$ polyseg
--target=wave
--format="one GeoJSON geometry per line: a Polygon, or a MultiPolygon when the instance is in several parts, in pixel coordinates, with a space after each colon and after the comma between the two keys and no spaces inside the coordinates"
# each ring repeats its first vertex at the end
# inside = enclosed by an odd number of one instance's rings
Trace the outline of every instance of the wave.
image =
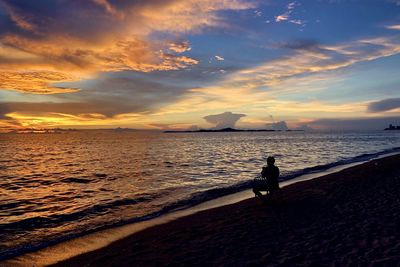
{"type": "Polygon", "coordinates": [[[123,206],[146,202],[150,201],[156,197],[154,196],[144,196],[139,198],[129,199],[123,199],[117,200],[107,203],[94,205],[92,207],[75,212],[67,214],[63,214],[51,215],[47,217],[36,217],[28,218],[15,222],[0,224],[0,232],[10,229],[16,230],[20,229],[25,231],[34,229],[50,227],[61,224],[61,223],[65,222],[78,220],[82,218],[87,216],[99,214],[111,209],[123,206]]]}
{"type": "MultiPolygon", "coordinates": [[[[117,223],[110,224],[82,231],[77,234],[72,234],[44,242],[15,249],[10,249],[6,251],[0,251],[0,260],[11,258],[28,252],[37,250],[68,240],[104,229],[152,219],[173,211],[179,210],[191,207],[206,201],[248,189],[252,187],[252,179],[244,182],[239,183],[225,187],[215,188],[200,192],[194,193],[187,198],[178,200],[163,207],[157,211],[146,215],[118,221],[117,223]]],[[[136,198],[116,200],[108,203],[98,204],[83,210],[68,214],[50,216],[46,218],[40,217],[29,218],[16,222],[5,224],[0,224],[0,232],[10,229],[19,229],[22,231],[59,225],[64,222],[76,221],[85,217],[103,213],[122,206],[133,205],[150,201],[158,197],[162,192],[155,195],[148,195],[136,198]]],[[[291,172],[279,178],[281,182],[293,179],[302,175],[321,172],[337,166],[367,161],[380,156],[393,153],[400,153],[400,146],[375,153],[370,153],[359,155],[355,157],[341,160],[323,165],[319,165],[291,172]]],[[[77,183],[82,181],[73,181],[77,183]]]]}
{"type": "MultiPolygon", "coordinates": [[[[160,215],[164,214],[173,210],[183,209],[189,207],[199,204],[203,202],[227,195],[249,189],[252,187],[253,181],[249,180],[244,182],[239,183],[229,186],[220,188],[216,188],[205,191],[192,194],[190,198],[182,200],[162,208],[159,212],[160,215]]],[[[397,147],[374,153],[370,153],[359,155],[355,157],[334,162],[322,165],[318,165],[289,173],[279,178],[280,182],[290,180],[303,175],[314,173],[322,172],[331,168],[343,165],[367,161],[374,158],[384,155],[394,153],[400,153],[400,147],[397,147]]]]}

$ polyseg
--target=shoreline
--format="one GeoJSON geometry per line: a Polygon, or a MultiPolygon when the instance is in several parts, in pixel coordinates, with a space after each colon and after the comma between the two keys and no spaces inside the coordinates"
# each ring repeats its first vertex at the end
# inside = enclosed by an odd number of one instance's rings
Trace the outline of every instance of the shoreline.
{"type": "Polygon", "coordinates": [[[199,212],[195,214],[177,219],[172,223],[155,226],[125,238],[104,248],[81,255],[59,263],[54,266],[241,266],[310,266],[397,266],[400,261],[400,173],[399,165],[400,154],[375,160],[315,179],[294,184],[286,187],[268,203],[252,198],[234,204],[199,212]]]}
{"type": "MultiPolygon", "coordinates": [[[[119,242],[123,239],[140,233],[154,227],[158,227],[183,218],[193,216],[194,214],[235,204],[250,198],[254,197],[253,193],[249,190],[245,190],[240,192],[228,195],[211,200],[205,202],[188,208],[175,211],[168,213],[156,218],[140,222],[103,230],[69,240],[63,242],[37,251],[31,252],[3,261],[3,263],[12,266],[31,266],[35,264],[39,266],[53,264],[60,261],[64,261],[77,256],[96,250],[104,248],[115,242],[119,242]]],[[[320,172],[306,174],[280,183],[281,187],[285,187],[294,184],[318,178],[321,178],[365,163],[378,158],[386,158],[397,154],[399,152],[379,155],[375,158],[360,162],[355,162],[348,164],[336,166],[320,172]]]]}

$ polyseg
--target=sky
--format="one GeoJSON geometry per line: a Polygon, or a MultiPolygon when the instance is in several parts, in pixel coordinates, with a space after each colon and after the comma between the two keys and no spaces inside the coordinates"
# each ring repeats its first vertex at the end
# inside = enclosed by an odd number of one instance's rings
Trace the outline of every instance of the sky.
{"type": "Polygon", "coordinates": [[[387,127],[389,123],[400,126],[400,0],[301,0],[295,1],[273,0],[79,0],[0,0],[0,132],[24,128],[105,128],[126,127],[138,129],[167,130],[232,127],[247,129],[274,128],[337,130],[372,130],[387,127]]]}

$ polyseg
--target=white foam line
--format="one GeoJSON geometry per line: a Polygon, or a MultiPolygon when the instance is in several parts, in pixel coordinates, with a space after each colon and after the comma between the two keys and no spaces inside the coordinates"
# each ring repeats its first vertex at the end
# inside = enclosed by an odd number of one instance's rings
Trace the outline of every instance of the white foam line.
{"type": "MultiPolygon", "coordinates": [[[[57,263],[75,256],[105,247],[118,240],[153,226],[167,223],[182,217],[194,214],[201,211],[232,204],[254,197],[253,193],[250,189],[239,192],[207,201],[189,208],[172,212],[153,219],[99,231],[69,240],[34,252],[27,253],[17,257],[1,262],[0,266],[44,266],[57,263]]],[[[376,159],[386,157],[393,155],[400,154],[398,152],[378,156],[367,160],[334,167],[321,172],[302,175],[296,178],[286,181],[280,183],[280,187],[285,187],[295,183],[310,180],[343,170],[376,159]]]]}

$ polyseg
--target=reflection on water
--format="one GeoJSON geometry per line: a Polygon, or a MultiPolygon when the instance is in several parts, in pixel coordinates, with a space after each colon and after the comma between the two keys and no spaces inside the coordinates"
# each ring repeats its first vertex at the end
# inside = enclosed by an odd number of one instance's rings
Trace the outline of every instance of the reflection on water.
{"type": "Polygon", "coordinates": [[[172,206],[180,200],[191,199],[194,194],[212,189],[230,186],[253,178],[259,172],[267,157],[271,155],[275,156],[283,175],[309,167],[325,164],[354,157],[361,154],[377,152],[389,148],[400,146],[400,133],[389,132],[332,134],[295,132],[207,133],[168,134],[135,132],[118,133],[110,131],[87,131],[58,134],[4,134],[0,136],[0,257],[25,244],[36,245],[110,225],[151,214],[156,215],[163,207],[172,206]]]}

